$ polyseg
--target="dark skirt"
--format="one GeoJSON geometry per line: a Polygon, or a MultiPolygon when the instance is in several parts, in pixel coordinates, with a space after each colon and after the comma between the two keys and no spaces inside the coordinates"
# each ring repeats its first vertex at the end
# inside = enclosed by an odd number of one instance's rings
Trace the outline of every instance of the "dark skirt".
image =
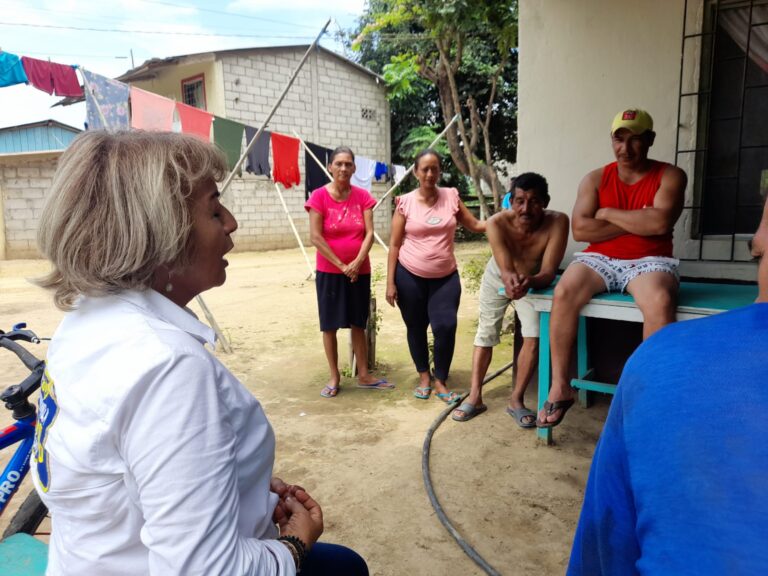
{"type": "Polygon", "coordinates": [[[360,274],[356,282],[351,282],[349,278],[343,274],[328,273],[316,271],[316,285],[320,325],[320,330],[324,332],[352,326],[364,329],[366,328],[369,312],[371,274],[360,274]]]}

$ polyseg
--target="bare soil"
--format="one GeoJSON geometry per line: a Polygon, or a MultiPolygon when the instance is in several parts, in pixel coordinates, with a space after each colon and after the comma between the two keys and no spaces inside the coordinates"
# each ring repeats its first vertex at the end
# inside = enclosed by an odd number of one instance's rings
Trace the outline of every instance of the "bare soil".
{"type": "MultiPolygon", "coordinates": [[[[346,377],[336,399],[319,397],[328,375],[318,326],[314,286],[299,249],[231,255],[226,285],[202,295],[234,348],[233,354],[216,353],[264,405],[278,438],[275,473],[291,483],[301,483],[322,505],[325,517],[324,541],[342,543],[356,549],[366,558],[374,576],[414,574],[450,576],[484,574],[444,530],[430,504],[423,484],[421,462],[425,432],[446,406],[436,399],[416,400],[411,393],[418,380],[406,344],[405,329],[398,311],[385,304],[383,279],[374,289],[384,318],[378,336],[378,372],[397,384],[395,391],[360,390],[346,377]]],[[[594,447],[606,416],[607,404],[601,401],[588,410],[573,408],[555,434],[556,446],[539,446],[534,431],[518,428],[504,410],[512,376],[509,370],[484,387],[488,412],[467,423],[456,423],[449,419],[437,429],[431,448],[431,470],[435,491],[447,514],[466,540],[501,574],[512,575],[534,571],[544,575],[564,573],[594,447]]],[[[28,260],[0,262],[0,328],[7,330],[14,322],[25,321],[40,335],[51,336],[62,316],[47,293],[25,280],[45,273],[45,262],[28,260]]],[[[457,346],[449,384],[454,389],[468,389],[477,312],[477,295],[464,291],[460,308],[457,346]]],[[[0,388],[23,378],[25,369],[8,353],[0,354],[0,388]]],[[[489,254],[484,243],[460,244],[457,254],[461,263],[489,254]]],[[[497,347],[489,373],[512,360],[511,337],[497,347]]],[[[339,332],[341,364],[346,365],[348,334],[339,332]]],[[[386,262],[383,250],[376,246],[371,254],[375,268],[386,262]]],[[[536,384],[531,385],[526,399],[529,407],[536,406],[536,384]]],[[[10,413],[1,411],[0,426],[10,423],[10,413]]],[[[44,345],[30,347],[39,357],[45,354],[44,345]]],[[[9,510],[0,521],[0,530],[14,513],[9,510]]],[[[0,455],[0,463],[6,463],[9,454],[0,455]]]]}

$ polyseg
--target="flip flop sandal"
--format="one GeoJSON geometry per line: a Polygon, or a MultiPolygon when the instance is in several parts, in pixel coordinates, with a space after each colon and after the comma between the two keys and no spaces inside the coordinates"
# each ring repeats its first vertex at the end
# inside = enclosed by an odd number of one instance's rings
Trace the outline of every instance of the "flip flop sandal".
{"type": "Polygon", "coordinates": [[[320,396],[327,398],[331,398],[336,397],[340,389],[338,386],[334,387],[327,385],[321,390],[320,396]]]}
{"type": "Polygon", "coordinates": [[[396,388],[394,384],[390,383],[385,379],[380,379],[370,384],[362,384],[358,383],[356,387],[363,389],[371,389],[380,390],[391,389],[396,388]]]}
{"type": "Polygon", "coordinates": [[[536,417],[536,413],[526,408],[515,408],[507,407],[506,411],[510,416],[514,418],[517,425],[523,428],[534,428],[537,426],[536,417]],[[531,417],[534,419],[527,422],[523,419],[527,417],[531,417]]]}
{"type": "Polygon", "coordinates": [[[432,392],[432,387],[415,387],[413,394],[416,398],[425,400],[429,399],[432,392]]]}
{"type": "Polygon", "coordinates": [[[460,401],[461,395],[454,391],[451,391],[446,393],[435,393],[435,396],[440,400],[448,404],[450,404],[460,401]]]}
{"type": "Polygon", "coordinates": [[[543,408],[544,408],[546,416],[550,416],[557,410],[561,410],[560,416],[555,420],[551,422],[542,421],[537,418],[536,425],[539,428],[552,428],[560,424],[570,407],[574,405],[575,401],[573,398],[568,400],[552,402],[545,401],[543,408]]]}
{"type": "Polygon", "coordinates": [[[468,402],[464,402],[452,412],[452,419],[458,422],[466,422],[487,411],[487,406],[483,404],[476,406],[468,402]],[[461,413],[463,416],[457,416],[457,412],[461,413]]]}

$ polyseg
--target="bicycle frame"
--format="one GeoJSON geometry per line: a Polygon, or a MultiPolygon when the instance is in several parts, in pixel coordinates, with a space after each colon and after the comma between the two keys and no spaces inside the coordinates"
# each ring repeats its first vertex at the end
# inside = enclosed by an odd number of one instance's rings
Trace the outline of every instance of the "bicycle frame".
{"type": "Polygon", "coordinates": [[[36,416],[30,416],[19,420],[0,431],[0,450],[4,450],[10,446],[20,442],[19,446],[0,476],[0,516],[2,514],[28,472],[30,467],[30,458],[34,442],[36,416]]]}

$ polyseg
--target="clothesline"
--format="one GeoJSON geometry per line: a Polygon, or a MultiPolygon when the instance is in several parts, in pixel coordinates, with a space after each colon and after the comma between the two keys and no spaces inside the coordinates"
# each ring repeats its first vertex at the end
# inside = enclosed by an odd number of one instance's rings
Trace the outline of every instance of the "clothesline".
{"type": "MultiPolygon", "coordinates": [[[[27,83],[50,94],[59,96],[86,97],[86,128],[101,129],[106,126],[113,130],[140,129],[158,131],[176,131],[196,136],[207,141],[212,141],[223,150],[231,170],[237,163],[242,153],[244,134],[249,145],[257,129],[230,119],[219,117],[205,111],[89,71],[77,65],[66,65],[17,55],[0,51],[0,87],[23,83],[27,83]],[[74,70],[79,70],[88,89],[84,91],[74,70]]],[[[263,130],[262,136],[248,154],[246,172],[269,177],[289,188],[300,183],[299,156],[299,141],[293,137],[263,130]],[[274,166],[270,165],[270,147],[274,166]]],[[[396,182],[405,171],[404,166],[391,165],[362,156],[355,156],[356,170],[351,183],[371,191],[372,182],[394,178],[396,182]]],[[[316,169],[314,162],[305,157],[305,189],[307,193],[329,182],[325,173],[316,169]]],[[[315,144],[307,143],[327,165],[331,150],[315,144]]]]}

